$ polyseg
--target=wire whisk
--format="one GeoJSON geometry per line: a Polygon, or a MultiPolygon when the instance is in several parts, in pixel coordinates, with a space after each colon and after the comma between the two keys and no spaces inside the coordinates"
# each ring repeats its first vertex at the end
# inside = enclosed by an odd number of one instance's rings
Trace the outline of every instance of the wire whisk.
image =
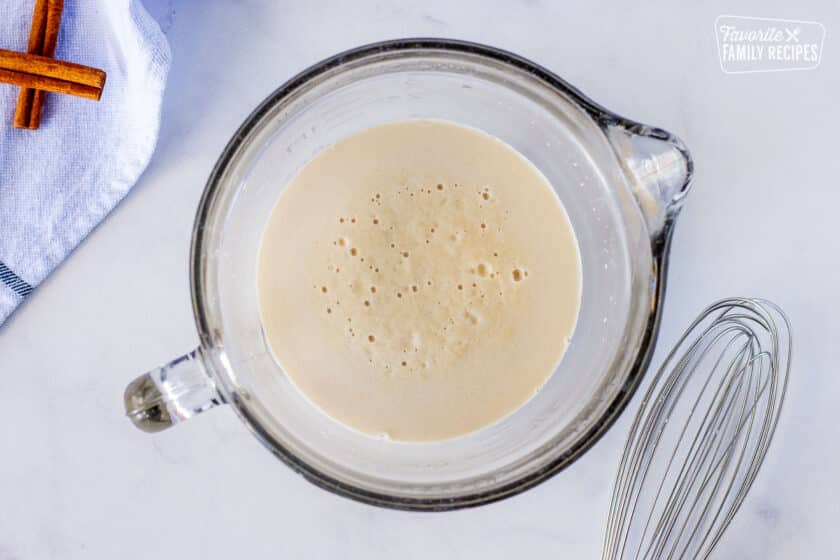
{"type": "Polygon", "coordinates": [[[787,386],[791,357],[791,336],[788,320],[777,305],[762,299],[731,298],[712,304],[695,320],[675,346],[655,376],[632,425],[630,435],[620,463],[610,507],[602,558],[671,559],[708,558],[750,489],[765,456],[776,427],[787,386]]]}

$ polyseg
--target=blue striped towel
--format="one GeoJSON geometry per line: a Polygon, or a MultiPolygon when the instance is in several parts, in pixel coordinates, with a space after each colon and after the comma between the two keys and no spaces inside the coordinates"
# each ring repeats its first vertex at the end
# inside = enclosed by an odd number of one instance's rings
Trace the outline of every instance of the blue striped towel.
{"type": "MultiPolygon", "coordinates": [[[[162,96],[171,57],[166,37],[138,0],[66,0],[55,58],[105,69],[107,80],[100,103],[62,95],[48,94],[40,130],[34,131],[16,129],[11,125],[19,88],[0,83],[0,325],[126,194],[148,164],[156,144],[162,96]]],[[[3,0],[0,6],[0,47],[25,52],[35,0],[3,0]]]]}

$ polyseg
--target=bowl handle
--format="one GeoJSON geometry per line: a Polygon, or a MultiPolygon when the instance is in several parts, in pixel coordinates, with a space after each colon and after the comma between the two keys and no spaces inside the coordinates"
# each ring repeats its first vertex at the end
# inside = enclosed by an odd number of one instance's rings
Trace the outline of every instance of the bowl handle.
{"type": "Polygon", "coordinates": [[[646,221],[651,236],[656,237],[663,229],[666,223],[677,215],[691,184],[693,175],[693,162],[689,152],[681,140],[665,130],[627,121],[619,121],[606,124],[606,134],[630,182],[632,190],[646,221]]]}
{"type": "Polygon", "coordinates": [[[144,431],[152,433],[163,430],[224,402],[207,372],[202,351],[198,348],[160,367],[143,374],[128,385],[125,391],[124,398],[126,414],[135,426],[144,431]]]}

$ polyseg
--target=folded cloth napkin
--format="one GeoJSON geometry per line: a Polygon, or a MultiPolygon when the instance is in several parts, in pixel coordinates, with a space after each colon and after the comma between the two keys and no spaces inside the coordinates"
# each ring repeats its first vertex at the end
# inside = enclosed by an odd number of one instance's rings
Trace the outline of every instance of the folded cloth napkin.
{"type": "MultiPolygon", "coordinates": [[[[15,129],[12,124],[19,88],[0,83],[0,325],[126,194],[148,164],[157,140],[162,96],[171,57],[165,36],[139,0],[66,0],[55,58],[104,69],[108,78],[99,103],[66,95],[48,94],[40,129],[35,131],[15,129]]],[[[34,8],[34,0],[2,0],[0,7],[0,47],[25,52],[34,8]]]]}

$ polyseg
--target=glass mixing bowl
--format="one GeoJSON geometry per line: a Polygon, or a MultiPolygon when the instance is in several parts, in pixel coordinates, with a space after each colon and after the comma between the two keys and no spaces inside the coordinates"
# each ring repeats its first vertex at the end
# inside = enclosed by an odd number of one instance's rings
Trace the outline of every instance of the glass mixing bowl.
{"type": "Polygon", "coordinates": [[[136,379],[126,390],[125,403],[130,420],[146,431],[161,430],[218,404],[230,404],[259,440],[286,464],[316,484],[335,493],[375,505],[414,510],[445,510],[488,503],[531,488],[566,467],[594,444],[626,406],[649,362],[658,328],[671,230],[692,176],[691,158],[681,142],[665,131],[629,121],[598,106],[551,72],[516,55],[486,46],[450,40],[416,39],[377,43],[334,56],[297,75],[267,98],[236,132],[212,172],[196,215],[192,245],[191,288],[200,345],[197,349],[136,379]],[[541,391],[520,409],[489,427],[456,439],[427,443],[402,443],[366,436],[339,424],[308,403],[275,361],[263,337],[257,302],[256,264],[262,229],[275,202],[295,173],[322,149],[355,132],[383,123],[414,118],[444,119],[484,130],[521,152],[548,178],[564,205],[578,238],[582,263],[583,291],[578,323],[566,355],[541,391]]]}

